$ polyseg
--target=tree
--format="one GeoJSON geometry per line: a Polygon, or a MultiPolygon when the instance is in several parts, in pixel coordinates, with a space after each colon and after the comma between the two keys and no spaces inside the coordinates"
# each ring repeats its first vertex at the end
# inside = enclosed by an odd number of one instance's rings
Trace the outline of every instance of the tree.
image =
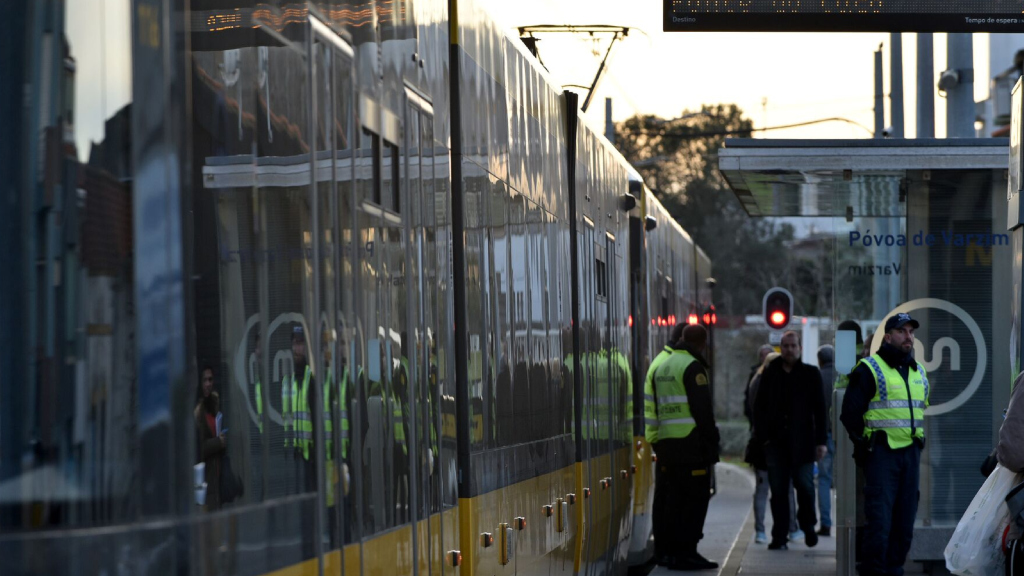
{"type": "Polygon", "coordinates": [[[722,105],[705,105],[698,112],[684,111],[679,118],[666,120],[650,115],[635,116],[616,126],[615,145],[636,168],[659,200],[711,259],[718,287],[716,307],[723,314],[754,314],[760,311],[764,290],[776,285],[791,285],[794,275],[787,253],[787,245],[795,238],[792,226],[768,219],[752,218],[747,215],[717,170],[718,150],[724,146],[726,137],[749,137],[752,124],[735,104],[722,105]]]}

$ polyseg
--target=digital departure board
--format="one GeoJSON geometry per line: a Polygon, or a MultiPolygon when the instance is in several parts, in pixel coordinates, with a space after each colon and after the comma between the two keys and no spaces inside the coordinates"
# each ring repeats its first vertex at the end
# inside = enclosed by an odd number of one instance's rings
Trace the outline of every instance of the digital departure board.
{"type": "Polygon", "coordinates": [[[1024,0],[664,0],[664,31],[779,31],[894,32],[1024,32],[1024,0]]]}

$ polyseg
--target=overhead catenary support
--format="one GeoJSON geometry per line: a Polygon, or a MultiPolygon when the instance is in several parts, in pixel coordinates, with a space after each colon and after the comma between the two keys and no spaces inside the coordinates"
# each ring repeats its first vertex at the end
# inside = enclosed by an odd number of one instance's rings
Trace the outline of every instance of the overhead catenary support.
{"type": "Polygon", "coordinates": [[[614,144],[614,136],[615,132],[614,125],[612,118],[612,98],[606,98],[605,115],[605,134],[606,138],[610,143],[614,144]]]}
{"type": "Polygon", "coordinates": [[[882,138],[884,135],[884,98],[882,56],[882,44],[880,44],[878,49],[874,54],[874,92],[875,96],[874,109],[874,138],[882,138]]]}
{"type": "Polygon", "coordinates": [[[893,138],[904,138],[904,107],[902,53],[902,34],[894,31],[890,36],[890,100],[891,132],[889,136],[893,138]]]}
{"type": "Polygon", "coordinates": [[[933,41],[933,33],[917,33],[917,87],[916,132],[917,138],[934,138],[935,134],[934,70],[933,41]]]}
{"type": "MultiPolygon", "coordinates": [[[[607,25],[590,25],[582,26],[560,25],[533,25],[518,27],[520,37],[532,37],[536,33],[569,33],[594,35],[600,33],[612,33],[612,38],[609,44],[591,84],[588,89],[588,93],[581,107],[582,112],[587,111],[607,65],[608,59],[617,40],[628,36],[630,28],[621,26],[607,25]]],[[[534,52],[535,55],[539,58],[539,53],[534,52]]],[[[536,43],[530,43],[535,47],[536,43]]]]}
{"type": "Polygon", "coordinates": [[[940,89],[945,90],[947,99],[947,138],[970,138],[975,136],[974,124],[975,118],[973,52],[972,35],[967,33],[948,34],[947,47],[947,70],[942,73],[939,82],[940,89]]]}

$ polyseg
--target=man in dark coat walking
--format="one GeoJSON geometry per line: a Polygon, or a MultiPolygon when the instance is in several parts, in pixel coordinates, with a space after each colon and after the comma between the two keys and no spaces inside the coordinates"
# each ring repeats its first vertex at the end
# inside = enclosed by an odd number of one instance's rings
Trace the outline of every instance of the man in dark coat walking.
{"type": "Polygon", "coordinates": [[[781,357],[771,362],[763,373],[754,408],[754,435],[765,446],[771,491],[771,507],[773,518],[772,540],[769,546],[770,550],[787,550],[789,516],[789,482],[792,481],[797,493],[799,527],[804,531],[807,547],[817,545],[815,502],[815,491],[813,483],[813,463],[823,458],[826,452],[827,427],[821,376],[817,367],[802,363],[799,334],[788,330],[781,339],[781,357]]]}

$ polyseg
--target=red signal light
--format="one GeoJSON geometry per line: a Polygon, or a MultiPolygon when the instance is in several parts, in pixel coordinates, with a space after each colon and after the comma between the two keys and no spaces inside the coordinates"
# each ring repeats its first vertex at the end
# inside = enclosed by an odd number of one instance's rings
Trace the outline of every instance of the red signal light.
{"type": "Polygon", "coordinates": [[[787,321],[787,317],[785,313],[781,311],[773,311],[770,316],[770,324],[774,327],[781,327],[786,325],[787,321]]]}
{"type": "Polygon", "coordinates": [[[711,318],[711,324],[713,325],[717,324],[717,314],[713,312],[712,311],[711,318]]]}
{"type": "Polygon", "coordinates": [[[632,315],[630,314],[628,317],[628,327],[632,328],[634,323],[632,315]]]}
{"type": "Polygon", "coordinates": [[[711,317],[709,313],[704,313],[703,316],[703,323],[708,326],[711,322],[711,317]]]}
{"type": "Polygon", "coordinates": [[[693,325],[697,324],[699,320],[698,319],[697,315],[695,313],[691,313],[688,318],[688,323],[692,325],[693,325]]]}

